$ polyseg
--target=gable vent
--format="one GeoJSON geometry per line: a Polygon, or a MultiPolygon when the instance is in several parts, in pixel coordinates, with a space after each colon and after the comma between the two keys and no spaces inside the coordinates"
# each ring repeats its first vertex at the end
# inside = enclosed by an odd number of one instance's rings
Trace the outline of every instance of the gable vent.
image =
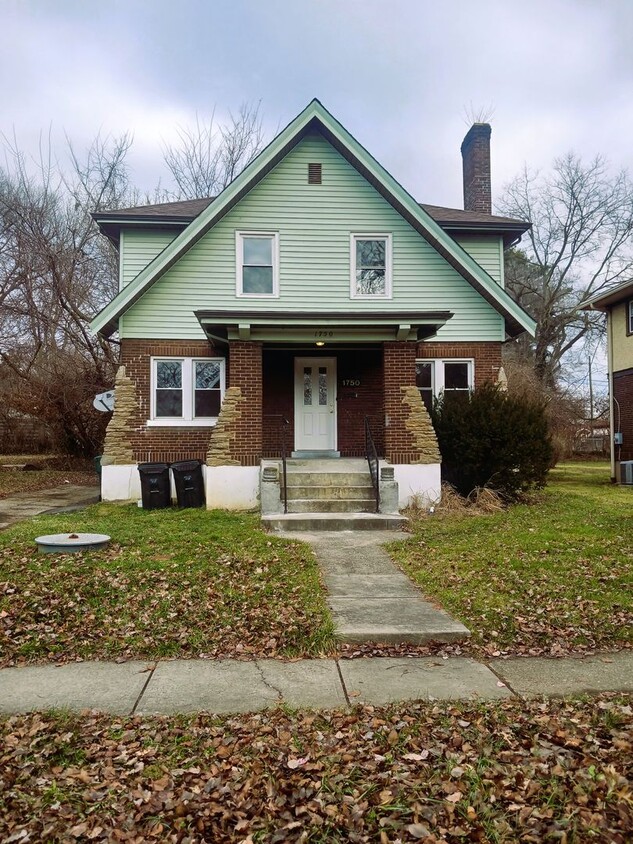
{"type": "Polygon", "coordinates": [[[308,163],[308,184],[322,184],[322,163],[308,163]]]}

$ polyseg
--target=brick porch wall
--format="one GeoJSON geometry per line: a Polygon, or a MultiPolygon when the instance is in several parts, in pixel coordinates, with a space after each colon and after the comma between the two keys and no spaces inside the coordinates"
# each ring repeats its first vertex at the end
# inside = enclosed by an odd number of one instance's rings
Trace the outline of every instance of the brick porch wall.
{"type": "Polygon", "coordinates": [[[240,416],[236,423],[236,435],[231,455],[243,466],[254,466],[259,464],[263,454],[262,443],[263,392],[262,369],[262,342],[246,341],[230,341],[229,346],[229,371],[228,386],[241,388],[240,416]]]}
{"type": "Polygon", "coordinates": [[[402,387],[415,385],[415,363],[417,355],[416,344],[403,342],[384,342],[383,347],[383,373],[384,409],[386,421],[385,430],[385,456],[391,463],[415,463],[418,456],[412,433],[406,426],[409,415],[407,406],[403,402],[402,387]]]}
{"type": "Polygon", "coordinates": [[[121,363],[125,365],[127,376],[136,384],[138,412],[129,436],[136,462],[170,462],[193,459],[205,460],[211,429],[207,427],[150,427],[146,424],[151,412],[150,379],[150,356],[223,357],[224,353],[206,341],[123,339],[121,343],[121,363]]]}
{"type": "Polygon", "coordinates": [[[448,342],[431,342],[419,343],[417,347],[417,358],[465,358],[474,359],[475,389],[487,382],[496,381],[502,362],[502,344],[498,342],[479,341],[481,342],[458,343],[448,342]]]}
{"type": "MultiPolygon", "coordinates": [[[[633,368],[613,373],[613,395],[619,406],[615,405],[614,411],[616,427],[620,418],[620,429],[623,434],[623,443],[621,447],[615,446],[615,454],[621,461],[633,460],[633,368]]],[[[618,471],[617,478],[621,479],[618,471]]]]}

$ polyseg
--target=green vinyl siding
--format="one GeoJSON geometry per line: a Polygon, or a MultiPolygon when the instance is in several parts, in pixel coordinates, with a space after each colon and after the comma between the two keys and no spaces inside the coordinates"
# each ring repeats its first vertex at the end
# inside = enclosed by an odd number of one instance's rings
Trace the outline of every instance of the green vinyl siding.
{"type": "Polygon", "coordinates": [[[500,236],[490,235],[459,236],[459,235],[454,238],[467,253],[471,255],[488,274],[503,287],[504,283],[503,262],[503,241],[500,236]]]}
{"type": "Polygon", "coordinates": [[[284,159],[160,278],[127,312],[119,325],[123,337],[192,339],[204,336],[193,312],[198,309],[243,308],[246,316],[259,310],[282,309],[298,315],[304,310],[336,310],[357,312],[448,309],[456,315],[436,335],[441,340],[500,340],[504,338],[504,319],[393,208],[319,133],[312,133],[299,142],[284,159]],[[279,232],[280,276],[280,298],[242,298],[236,295],[236,231],[279,232]],[[350,299],[350,234],[393,234],[393,299],[350,299]],[[322,185],[308,185],[308,163],[322,163],[322,185]]]}
{"type": "Polygon", "coordinates": [[[146,228],[128,228],[122,232],[120,244],[120,290],[131,281],[181,232],[183,228],[168,229],[146,228]]]}

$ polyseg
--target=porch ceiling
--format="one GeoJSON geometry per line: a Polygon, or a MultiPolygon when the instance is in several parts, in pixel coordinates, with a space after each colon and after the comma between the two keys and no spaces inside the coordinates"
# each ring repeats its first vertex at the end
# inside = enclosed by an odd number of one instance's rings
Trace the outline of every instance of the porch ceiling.
{"type": "Polygon", "coordinates": [[[431,337],[454,315],[449,311],[383,312],[379,313],[303,312],[293,314],[286,311],[263,311],[247,313],[242,311],[207,310],[194,312],[207,336],[215,342],[227,343],[232,340],[248,340],[281,343],[314,343],[322,341],[329,343],[352,343],[362,341],[409,341],[414,342],[431,337]]]}

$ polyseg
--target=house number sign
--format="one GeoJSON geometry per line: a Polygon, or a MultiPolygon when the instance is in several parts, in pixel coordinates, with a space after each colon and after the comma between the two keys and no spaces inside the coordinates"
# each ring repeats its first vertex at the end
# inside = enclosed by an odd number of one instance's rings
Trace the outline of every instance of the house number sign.
{"type": "Polygon", "coordinates": [[[334,336],[334,331],[330,330],[318,330],[314,332],[314,336],[318,338],[330,338],[334,336]]]}
{"type": "Polygon", "coordinates": [[[342,379],[342,387],[361,387],[361,379],[357,379],[351,378],[353,379],[342,379]]]}

